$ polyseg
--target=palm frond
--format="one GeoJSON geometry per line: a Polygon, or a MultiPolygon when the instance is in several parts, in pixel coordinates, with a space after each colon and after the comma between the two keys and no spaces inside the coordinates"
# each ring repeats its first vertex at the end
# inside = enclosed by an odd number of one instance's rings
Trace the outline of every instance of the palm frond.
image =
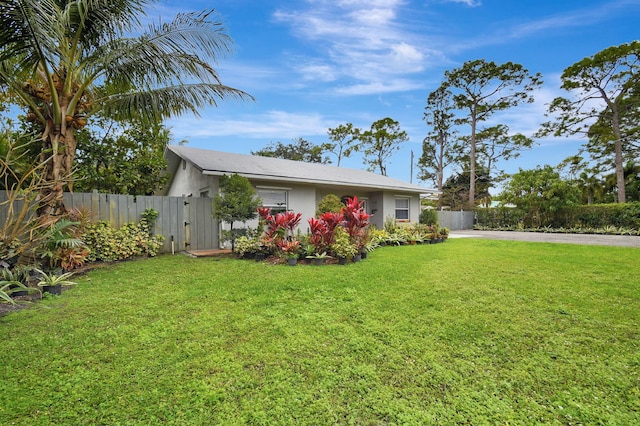
{"type": "Polygon", "coordinates": [[[231,40],[220,23],[208,20],[212,10],[198,13],[180,14],[170,23],[151,26],[149,32],[136,38],[118,39],[105,44],[86,60],[87,68],[92,67],[94,74],[102,74],[104,80],[116,84],[116,79],[121,84],[125,83],[140,87],[144,86],[152,87],[158,84],[166,85],[167,80],[177,82],[188,82],[193,80],[210,83],[220,83],[219,79],[211,65],[231,51],[231,40]]]}
{"type": "Polygon", "coordinates": [[[191,112],[199,117],[199,109],[209,105],[217,105],[217,101],[229,98],[239,100],[254,100],[252,96],[243,91],[219,84],[202,84],[179,85],[109,96],[105,98],[96,100],[103,114],[115,117],[121,117],[140,116],[160,119],[191,112]]]}

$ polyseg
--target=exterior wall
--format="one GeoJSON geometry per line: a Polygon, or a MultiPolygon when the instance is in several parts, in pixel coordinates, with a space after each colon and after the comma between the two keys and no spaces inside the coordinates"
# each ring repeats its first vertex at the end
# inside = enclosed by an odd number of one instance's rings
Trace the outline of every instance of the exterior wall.
{"type": "Polygon", "coordinates": [[[292,186],[289,192],[289,203],[288,205],[289,209],[297,213],[303,213],[298,228],[301,232],[306,233],[309,227],[308,219],[315,216],[316,206],[317,208],[316,199],[316,188],[309,186],[292,186]]]}
{"type": "Polygon", "coordinates": [[[204,175],[201,171],[196,168],[190,163],[183,160],[181,165],[177,169],[173,177],[168,191],[166,195],[171,196],[188,196],[199,197],[202,189],[209,188],[209,195],[213,196],[217,190],[217,177],[204,175]]]}
{"type": "Polygon", "coordinates": [[[368,212],[372,215],[370,219],[370,223],[374,225],[379,229],[383,229],[384,225],[385,216],[384,201],[384,193],[381,191],[377,192],[373,192],[369,193],[369,203],[368,203],[370,211],[368,212]]]}
{"type": "Polygon", "coordinates": [[[409,219],[404,223],[415,223],[419,221],[420,207],[420,201],[419,196],[415,194],[394,192],[384,192],[382,199],[382,207],[380,217],[376,218],[375,224],[378,228],[382,228],[385,220],[389,217],[395,219],[396,199],[399,198],[409,198],[409,219]],[[382,223],[378,225],[381,220],[382,223]]]}
{"type": "Polygon", "coordinates": [[[418,223],[421,210],[421,207],[420,200],[419,196],[413,195],[412,194],[410,201],[410,215],[409,215],[411,223],[418,223]]]}
{"type": "MultiPolygon", "coordinates": [[[[298,213],[303,213],[298,229],[304,233],[308,231],[308,219],[315,216],[316,209],[323,197],[331,193],[341,197],[346,195],[353,196],[366,200],[367,213],[371,214],[371,223],[381,230],[387,217],[395,218],[395,201],[398,195],[409,198],[409,222],[418,222],[420,210],[420,201],[417,194],[379,191],[366,192],[349,190],[348,188],[315,187],[310,185],[293,184],[288,182],[250,180],[255,189],[262,187],[287,189],[288,195],[288,209],[298,213]]],[[[212,198],[219,190],[219,177],[206,175],[186,161],[178,167],[173,178],[167,194],[169,196],[186,196],[199,197],[206,192],[212,198]]],[[[259,220],[255,219],[244,223],[234,223],[234,228],[256,228],[259,220]]],[[[218,227],[221,230],[230,228],[227,224],[222,224],[218,227]]]]}
{"type": "MultiPolygon", "coordinates": [[[[306,185],[289,185],[283,182],[261,181],[256,181],[250,180],[253,186],[257,191],[262,187],[266,187],[275,189],[280,188],[287,190],[287,208],[297,213],[302,213],[302,217],[297,229],[304,233],[308,232],[308,219],[315,216],[316,205],[316,188],[306,185]]],[[[256,228],[258,225],[258,218],[243,223],[234,223],[234,229],[249,228],[256,228]]],[[[229,224],[221,224],[221,230],[229,230],[229,224]]],[[[222,245],[230,247],[230,242],[222,245]]],[[[215,190],[217,193],[218,188],[216,183],[215,190]]]]}
{"type": "Polygon", "coordinates": [[[392,193],[383,193],[383,201],[382,205],[381,214],[382,224],[388,217],[395,218],[395,195],[392,193]]]}

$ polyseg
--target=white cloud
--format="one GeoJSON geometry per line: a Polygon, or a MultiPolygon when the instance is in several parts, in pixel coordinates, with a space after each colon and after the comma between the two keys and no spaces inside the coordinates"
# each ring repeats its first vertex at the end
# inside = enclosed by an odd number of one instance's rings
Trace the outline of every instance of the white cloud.
{"type": "Polygon", "coordinates": [[[422,83],[404,79],[398,79],[400,80],[383,81],[378,81],[347,86],[343,86],[335,88],[335,93],[342,95],[364,95],[373,93],[377,93],[381,94],[424,89],[422,83]]]}
{"type": "Polygon", "coordinates": [[[470,7],[474,7],[482,5],[480,0],[445,0],[448,2],[457,3],[461,3],[465,4],[470,7]]]}
{"type": "Polygon", "coordinates": [[[310,80],[315,82],[320,81],[325,82],[329,82],[333,81],[337,79],[337,74],[335,69],[333,66],[325,64],[318,64],[310,63],[298,66],[298,72],[303,75],[304,80],[310,80]]]}
{"type": "Polygon", "coordinates": [[[322,115],[318,113],[295,113],[273,110],[261,114],[240,116],[235,114],[231,117],[221,117],[214,113],[210,116],[204,116],[200,119],[190,116],[168,121],[167,126],[171,128],[173,134],[180,135],[185,139],[230,136],[253,139],[283,139],[300,137],[306,135],[324,134],[329,126],[322,115]]]}
{"type": "Polygon", "coordinates": [[[415,47],[401,41],[401,43],[391,46],[391,54],[389,55],[390,63],[393,67],[398,68],[407,72],[418,72],[424,70],[424,57],[426,56],[415,47]]]}
{"type": "MultiPolygon", "coordinates": [[[[484,46],[498,45],[506,43],[516,39],[520,39],[546,33],[560,29],[565,30],[572,27],[587,27],[592,26],[611,18],[613,14],[621,13],[618,9],[630,5],[638,5],[637,0],[622,0],[614,2],[610,2],[597,7],[591,6],[587,8],[570,11],[564,11],[560,14],[530,21],[517,22],[511,25],[501,27],[493,32],[479,34],[471,40],[467,40],[450,45],[451,49],[457,51],[474,50],[484,46]]],[[[467,0],[449,0],[453,1],[463,1],[467,4],[467,0]]]]}
{"type": "Polygon", "coordinates": [[[296,70],[307,80],[333,81],[356,80],[354,84],[337,89],[337,93],[360,94],[385,93],[392,91],[410,90],[421,84],[416,83],[406,84],[413,74],[421,72],[433,61],[442,56],[439,52],[421,47],[427,45],[423,38],[405,28],[402,20],[398,17],[399,9],[405,2],[397,0],[346,0],[335,2],[318,0],[307,2],[311,7],[306,10],[300,9],[275,12],[273,16],[279,22],[289,25],[293,33],[314,47],[308,51],[318,50],[318,54],[305,60],[298,58],[294,61],[296,70]],[[389,80],[394,80],[396,84],[389,84],[389,80]]]}

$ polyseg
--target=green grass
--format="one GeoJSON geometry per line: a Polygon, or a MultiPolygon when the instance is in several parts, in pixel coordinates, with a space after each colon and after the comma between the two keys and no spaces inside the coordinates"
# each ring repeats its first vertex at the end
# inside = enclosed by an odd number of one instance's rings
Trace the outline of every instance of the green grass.
{"type": "Polygon", "coordinates": [[[640,424],[640,249],[460,239],[445,244],[380,248],[359,264],[291,267],[220,258],[196,259],[178,255],[124,263],[92,271],[61,297],[46,300],[29,309],[0,318],[1,359],[0,368],[0,424],[317,424],[612,424],[640,424]]]}

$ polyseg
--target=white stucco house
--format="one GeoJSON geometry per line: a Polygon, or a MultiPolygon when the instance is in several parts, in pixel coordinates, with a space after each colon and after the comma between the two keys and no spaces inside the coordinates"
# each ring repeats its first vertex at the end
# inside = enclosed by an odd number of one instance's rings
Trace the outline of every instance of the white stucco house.
{"type": "Polygon", "coordinates": [[[218,177],[236,173],[249,179],[266,207],[271,207],[274,211],[289,210],[302,213],[300,228],[304,233],[308,218],[313,217],[320,201],[328,194],[334,194],[341,198],[355,196],[364,201],[366,211],[372,215],[371,222],[381,229],[386,218],[390,217],[403,222],[417,222],[420,216],[420,197],[436,194],[436,190],[408,183],[385,176],[362,170],[281,159],[223,152],[182,146],[169,145],[165,152],[171,178],[163,195],[176,196],[211,197],[219,191],[218,177]]]}

